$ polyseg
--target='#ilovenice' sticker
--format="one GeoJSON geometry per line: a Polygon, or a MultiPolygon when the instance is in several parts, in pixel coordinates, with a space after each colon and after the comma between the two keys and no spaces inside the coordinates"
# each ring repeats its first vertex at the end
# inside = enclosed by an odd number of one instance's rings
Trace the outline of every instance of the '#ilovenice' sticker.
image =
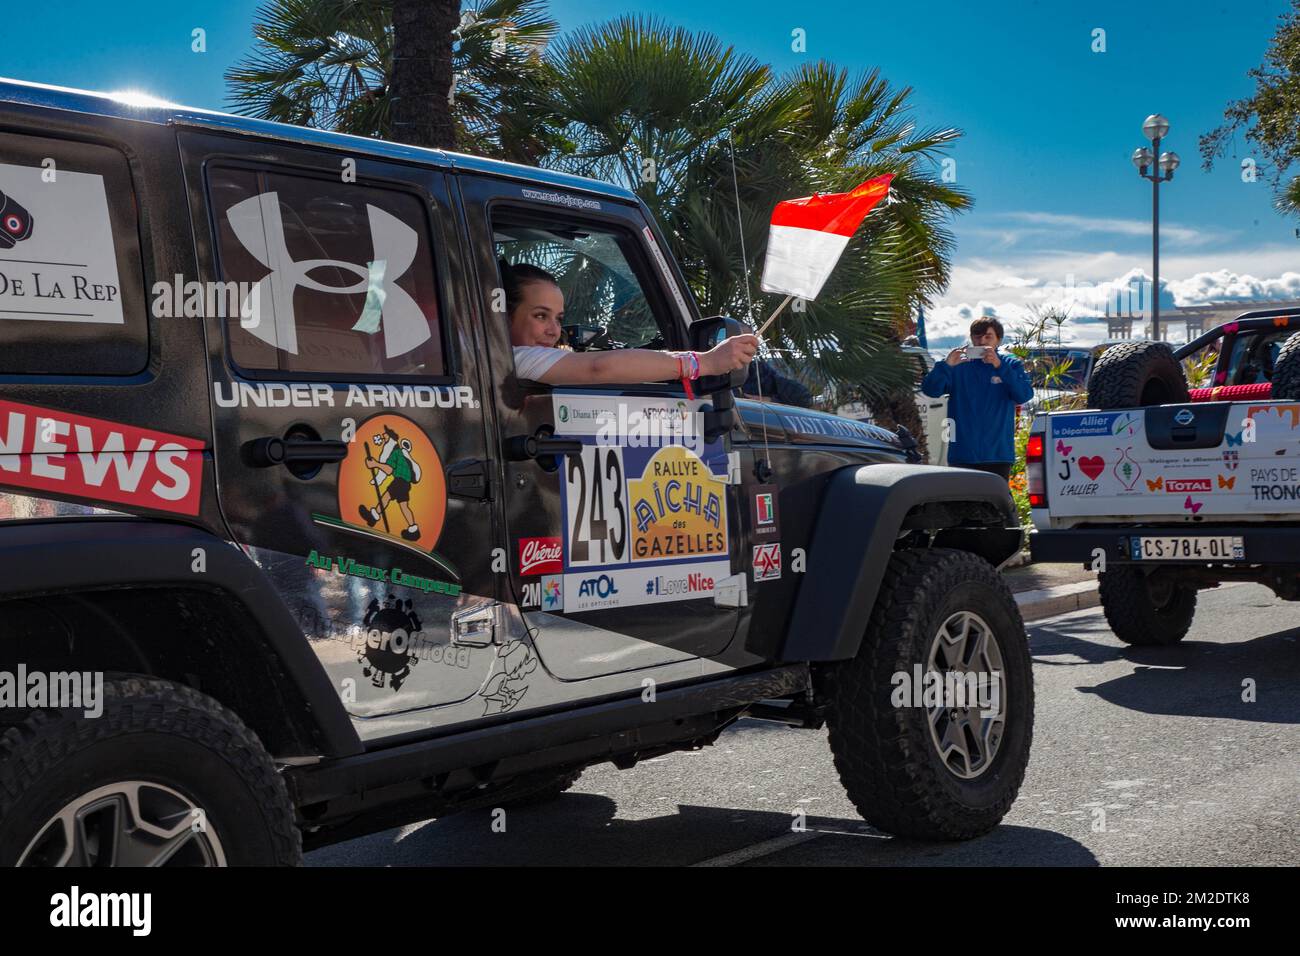
{"type": "Polygon", "coordinates": [[[442,463],[431,441],[419,427],[401,415],[383,414],[371,417],[358,426],[355,440],[350,444],[347,456],[339,465],[338,488],[339,517],[312,515],[318,523],[366,536],[394,541],[428,558],[457,581],[460,576],[452,565],[433,551],[442,532],[446,515],[446,486],[442,463]]]}

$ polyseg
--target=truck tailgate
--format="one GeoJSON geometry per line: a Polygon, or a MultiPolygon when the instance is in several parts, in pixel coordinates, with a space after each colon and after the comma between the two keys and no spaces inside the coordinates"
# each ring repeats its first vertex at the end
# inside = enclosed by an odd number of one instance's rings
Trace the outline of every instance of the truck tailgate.
{"type": "Polygon", "coordinates": [[[1054,413],[1046,416],[1045,445],[1048,514],[1052,518],[1084,517],[1093,522],[1127,522],[1158,516],[1167,521],[1262,520],[1274,515],[1300,516],[1300,403],[1266,401],[1194,403],[1102,412],[1054,413]]]}

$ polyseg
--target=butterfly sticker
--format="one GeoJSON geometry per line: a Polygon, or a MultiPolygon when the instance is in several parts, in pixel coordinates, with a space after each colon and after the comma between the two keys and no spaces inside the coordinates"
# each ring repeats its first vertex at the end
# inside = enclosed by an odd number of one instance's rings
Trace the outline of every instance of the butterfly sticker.
{"type": "Polygon", "coordinates": [[[1274,327],[1286,327],[1289,323],[1289,317],[1277,317],[1273,319],[1273,323],[1274,327]]]}
{"type": "Polygon", "coordinates": [[[1065,455],[1069,455],[1072,451],[1073,447],[1072,445],[1068,446],[1063,443],[1062,439],[1058,438],[1055,449],[1058,454],[1065,455]]]}
{"type": "Polygon", "coordinates": [[[1229,433],[1225,433],[1228,447],[1237,446],[1241,446],[1243,443],[1243,437],[1244,429],[1235,434],[1229,433]]]}
{"type": "Polygon", "coordinates": [[[1159,491],[1163,489],[1163,475],[1153,480],[1147,478],[1146,482],[1149,491],[1159,491]]]}
{"type": "Polygon", "coordinates": [[[1184,503],[1184,508],[1191,511],[1195,516],[1203,506],[1204,502],[1193,502],[1189,494],[1184,503]]]}
{"type": "Polygon", "coordinates": [[[1236,476],[1231,476],[1226,478],[1222,475],[1218,475],[1218,487],[1221,489],[1225,488],[1232,490],[1235,484],[1236,476]]]}

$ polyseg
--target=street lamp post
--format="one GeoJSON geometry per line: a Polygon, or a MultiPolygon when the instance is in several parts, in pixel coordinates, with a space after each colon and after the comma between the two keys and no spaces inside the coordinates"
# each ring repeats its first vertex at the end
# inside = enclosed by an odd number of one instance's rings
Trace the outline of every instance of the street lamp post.
{"type": "Polygon", "coordinates": [[[1152,181],[1152,240],[1153,286],[1151,301],[1152,316],[1151,336],[1154,341],[1160,341],[1159,318],[1159,191],[1160,183],[1170,181],[1181,160],[1176,152],[1160,152],[1161,141],[1170,129],[1168,120],[1160,114],[1151,114],[1143,123],[1143,132],[1153,145],[1149,148],[1144,146],[1134,151],[1132,161],[1141,176],[1152,181]]]}

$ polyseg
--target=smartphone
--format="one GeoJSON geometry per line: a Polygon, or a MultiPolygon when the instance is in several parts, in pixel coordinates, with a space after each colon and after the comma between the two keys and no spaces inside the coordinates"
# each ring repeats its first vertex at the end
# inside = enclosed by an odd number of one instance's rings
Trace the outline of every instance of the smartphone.
{"type": "Polygon", "coordinates": [[[985,351],[984,347],[980,346],[968,345],[965,350],[966,359],[971,360],[980,360],[984,357],[985,351]]]}

